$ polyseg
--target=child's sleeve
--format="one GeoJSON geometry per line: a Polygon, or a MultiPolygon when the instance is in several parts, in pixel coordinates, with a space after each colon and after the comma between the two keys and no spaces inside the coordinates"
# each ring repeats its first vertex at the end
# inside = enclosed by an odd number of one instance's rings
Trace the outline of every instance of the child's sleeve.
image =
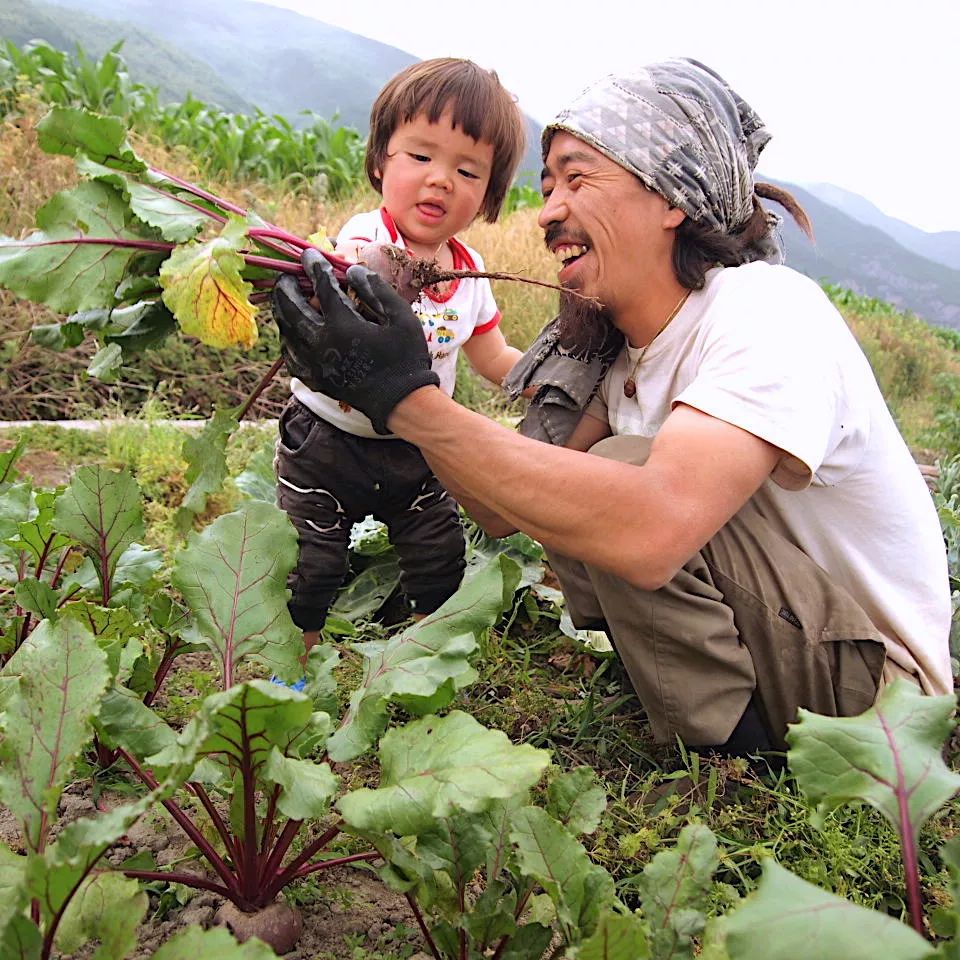
{"type": "Polygon", "coordinates": [[[366,243],[383,241],[383,237],[377,232],[383,230],[378,217],[374,220],[369,213],[362,213],[352,216],[341,229],[336,238],[336,245],[352,242],[366,243]]]}

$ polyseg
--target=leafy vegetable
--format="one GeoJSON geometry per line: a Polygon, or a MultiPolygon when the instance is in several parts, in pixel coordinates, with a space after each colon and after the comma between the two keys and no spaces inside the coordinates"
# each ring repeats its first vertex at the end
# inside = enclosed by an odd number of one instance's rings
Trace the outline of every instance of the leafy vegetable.
{"type": "MultiPolygon", "coordinates": [[[[198,187],[146,164],[129,146],[122,121],[74,108],[56,107],[37,125],[42,149],[75,157],[84,182],[51,198],[37,213],[37,231],[22,239],[0,238],[0,284],[19,295],[72,315],[64,324],[39,330],[36,337],[46,344],[61,348],[77,343],[84,327],[104,336],[104,348],[94,361],[94,371],[112,375],[125,349],[132,351],[159,341],[170,331],[170,313],[184,332],[216,347],[250,347],[257,340],[256,308],[280,271],[301,275],[300,253],[311,244],[198,187]]],[[[347,264],[331,253],[325,253],[341,276],[347,264]]]]}
{"type": "Polygon", "coordinates": [[[946,768],[941,755],[941,744],[954,725],[955,696],[929,697],[908,681],[898,679],[884,690],[874,707],[854,718],[826,718],[801,709],[799,723],[791,726],[788,736],[790,766],[802,791],[816,806],[816,817],[846,802],[862,800],[879,810],[899,833],[903,851],[908,898],[914,929],[923,932],[917,840],[921,825],[960,788],[960,776],[946,768]]]}

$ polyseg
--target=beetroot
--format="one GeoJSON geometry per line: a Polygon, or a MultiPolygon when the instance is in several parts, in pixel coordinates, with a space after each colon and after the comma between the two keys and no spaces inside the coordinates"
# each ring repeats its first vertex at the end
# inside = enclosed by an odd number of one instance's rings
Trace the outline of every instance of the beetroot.
{"type": "Polygon", "coordinates": [[[278,901],[261,910],[251,913],[243,913],[232,903],[227,901],[219,909],[214,920],[215,925],[226,926],[241,944],[252,937],[257,937],[272,948],[278,954],[282,955],[293,950],[302,933],[303,921],[300,911],[282,901],[278,901]]]}
{"type": "Polygon", "coordinates": [[[436,271],[437,265],[416,259],[404,250],[389,244],[374,242],[363,246],[359,252],[358,262],[377,273],[380,277],[389,282],[405,301],[412,304],[418,299],[424,284],[422,277],[425,268],[431,267],[436,271]]]}

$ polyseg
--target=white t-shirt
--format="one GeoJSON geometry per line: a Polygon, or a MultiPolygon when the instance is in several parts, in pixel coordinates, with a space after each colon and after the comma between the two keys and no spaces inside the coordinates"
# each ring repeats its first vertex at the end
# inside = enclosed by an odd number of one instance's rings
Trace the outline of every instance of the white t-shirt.
{"type": "Polygon", "coordinates": [[[704,290],[694,291],[670,325],[651,343],[636,373],[636,396],[625,398],[622,387],[640,352],[627,346],[612,366],[587,412],[609,422],[613,433],[654,437],[676,403],[683,403],[746,430],[784,450],[784,456],[754,498],[764,517],[851,593],[886,639],[889,659],[918,676],[927,693],[945,694],[953,691],[948,642],[951,614],[946,552],[933,500],[888,410],[868,362],[843,319],[816,283],[786,267],[759,262],[708,271],[704,290]]]}
{"type": "MultiPolygon", "coordinates": [[[[440,378],[440,388],[452,397],[455,385],[457,356],[460,346],[473,336],[485,333],[498,325],[501,318],[488,280],[484,278],[453,279],[444,295],[431,296],[424,292],[412,306],[420,319],[431,356],[432,368],[440,378]]],[[[291,378],[291,392],[318,416],[344,431],[361,437],[386,438],[376,432],[366,416],[321,393],[312,390],[297,378],[291,378]]],[[[352,240],[389,243],[400,248],[406,247],[388,211],[381,209],[356,215],[347,222],[337,237],[338,244],[352,240]]],[[[483,272],[484,266],[479,254],[455,238],[448,241],[453,257],[453,268],[483,272]]]]}

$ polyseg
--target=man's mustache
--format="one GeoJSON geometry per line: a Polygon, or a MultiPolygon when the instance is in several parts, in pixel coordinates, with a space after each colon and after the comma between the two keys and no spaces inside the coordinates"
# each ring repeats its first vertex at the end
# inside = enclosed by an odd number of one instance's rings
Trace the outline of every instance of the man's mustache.
{"type": "Polygon", "coordinates": [[[544,230],[544,240],[545,246],[549,249],[553,246],[561,242],[590,246],[590,241],[588,236],[581,231],[573,231],[561,224],[551,224],[544,230]]]}

